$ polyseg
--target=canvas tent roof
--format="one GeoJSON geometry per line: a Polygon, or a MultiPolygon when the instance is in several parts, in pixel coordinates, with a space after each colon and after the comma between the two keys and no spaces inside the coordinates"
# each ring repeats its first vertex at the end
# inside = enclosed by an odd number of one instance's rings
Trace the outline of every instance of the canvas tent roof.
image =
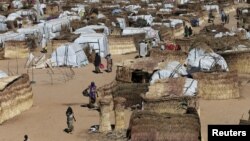
{"type": "Polygon", "coordinates": [[[6,16],[0,15],[0,22],[6,22],[6,19],[8,18],[4,17],[6,16]]]}
{"type": "Polygon", "coordinates": [[[220,66],[221,68],[221,70],[228,71],[229,71],[228,66],[224,58],[218,54],[217,54],[213,52],[207,52],[203,50],[205,49],[199,48],[194,48],[189,52],[187,60],[186,59],[187,65],[188,65],[192,67],[199,68],[202,72],[202,70],[207,71],[211,71],[212,68],[216,65],[220,66]]]}
{"type": "Polygon", "coordinates": [[[74,33],[77,34],[85,34],[92,33],[96,33],[96,31],[90,28],[86,28],[85,27],[77,29],[76,29],[74,33]]]}
{"type": "Polygon", "coordinates": [[[51,58],[52,66],[66,66],[79,67],[87,65],[89,63],[85,53],[84,52],[82,46],[78,44],[72,43],[68,44],[66,44],[62,45],[55,50],[52,54],[51,58]]]}
{"type": "Polygon", "coordinates": [[[151,78],[150,83],[151,84],[156,83],[154,82],[160,79],[170,78],[174,78],[178,77],[182,75],[186,75],[188,74],[185,67],[177,61],[173,61],[169,63],[168,63],[166,67],[164,69],[160,70],[159,70],[155,72],[154,73],[151,78]]]}
{"type": "Polygon", "coordinates": [[[93,33],[89,34],[81,34],[81,36],[74,41],[74,43],[83,44],[89,44],[91,48],[95,50],[96,52],[100,52],[100,56],[103,57],[105,57],[109,52],[107,36],[105,34],[97,33],[93,33]]]}
{"type": "Polygon", "coordinates": [[[7,32],[3,34],[0,34],[0,43],[2,43],[2,42],[11,40],[24,41],[26,39],[25,34],[12,32],[7,32]]]}
{"type": "Polygon", "coordinates": [[[54,20],[47,21],[39,24],[37,25],[41,27],[44,29],[44,32],[46,36],[48,39],[52,39],[60,35],[60,31],[62,30],[62,26],[64,26],[69,27],[70,23],[70,19],[66,17],[67,18],[63,17],[65,18],[52,19],[54,20]]]}
{"type": "Polygon", "coordinates": [[[158,42],[159,40],[159,38],[158,31],[151,28],[152,27],[137,28],[131,27],[127,27],[123,29],[122,34],[123,35],[133,35],[142,33],[146,33],[146,38],[155,38],[158,42]]]}

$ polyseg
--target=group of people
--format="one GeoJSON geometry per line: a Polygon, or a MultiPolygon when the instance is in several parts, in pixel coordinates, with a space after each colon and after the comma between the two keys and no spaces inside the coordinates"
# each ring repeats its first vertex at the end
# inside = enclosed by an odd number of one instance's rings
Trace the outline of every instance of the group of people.
{"type": "Polygon", "coordinates": [[[192,36],[193,32],[192,27],[191,29],[191,25],[189,28],[186,24],[184,30],[184,37],[188,37],[192,36]]]}
{"type": "MultiPolygon", "coordinates": [[[[101,62],[101,57],[98,52],[97,54],[96,52],[95,57],[94,63],[95,69],[95,73],[102,73],[100,69],[101,68],[103,68],[104,67],[102,63],[101,62]]],[[[107,54],[105,58],[107,63],[107,67],[106,71],[108,72],[112,72],[112,68],[113,62],[111,56],[111,54],[107,54]]]]}
{"type": "MultiPolygon", "coordinates": [[[[97,108],[96,101],[97,96],[98,98],[97,92],[97,88],[94,82],[91,82],[91,83],[86,90],[88,90],[88,92],[89,102],[88,107],[92,109],[97,108]]],[[[69,106],[66,111],[67,122],[67,126],[68,126],[65,130],[65,132],[69,133],[73,133],[72,132],[74,129],[73,123],[77,121],[76,120],[74,114],[73,109],[69,106]]]]}

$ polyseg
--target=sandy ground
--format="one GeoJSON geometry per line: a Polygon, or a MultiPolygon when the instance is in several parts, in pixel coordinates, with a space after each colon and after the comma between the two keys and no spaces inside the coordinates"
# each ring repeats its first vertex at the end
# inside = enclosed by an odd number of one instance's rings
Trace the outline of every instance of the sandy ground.
{"type": "MultiPolygon", "coordinates": [[[[34,80],[36,83],[32,85],[34,96],[34,104],[31,109],[12,119],[0,125],[0,141],[10,141],[23,140],[23,136],[27,133],[32,141],[62,141],[66,140],[75,141],[85,141],[87,136],[87,129],[92,125],[99,124],[99,119],[98,112],[81,106],[88,102],[88,98],[82,96],[81,92],[89,85],[91,81],[95,81],[98,87],[110,82],[115,79],[115,71],[109,73],[95,74],[91,71],[95,68],[91,64],[82,68],[74,68],[72,73],[68,68],[53,69],[54,73],[52,76],[48,73],[48,69],[34,70],[34,80]],[[72,134],[68,134],[62,131],[67,127],[66,122],[66,117],[65,113],[66,109],[69,104],[73,109],[76,117],[75,130],[72,134]]],[[[250,84],[247,83],[240,88],[241,94],[241,98],[233,100],[200,100],[201,112],[201,116],[202,134],[204,141],[207,141],[207,124],[238,124],[242,114],[244,119],[248,119],[248,111],[250,108],[250,97],[249,92],[250,84]]],[[[16,60],[0,60],[0,69],[11,74],[19,74],[29,72],[31,78],[32,80],[31,70],[24,69],[25,59],[18,59],[18,63],[16,60]]],[[[135,57],[137,54],[131,54],[129,55],[113,56],[114,62],[119,62],[123,60],[135,57]]],[[[236,22],[233,17],[234,13],[232,13],[230,19],[230,24],[226,27],[231,27],[236,25],[236,22]]],[[[130,115],[129,110],[126,115],[130,115]]],[[[244,79],[248,80],[250,79],[246,78],[244,79]]],[[[218,24],[218,19],[216,21],[218,24]]]]}

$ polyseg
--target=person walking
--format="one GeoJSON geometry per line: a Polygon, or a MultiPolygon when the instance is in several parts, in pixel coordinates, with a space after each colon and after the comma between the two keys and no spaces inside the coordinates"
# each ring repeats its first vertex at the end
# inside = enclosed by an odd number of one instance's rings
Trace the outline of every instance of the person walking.
{"type": "Polygon", "coordinates": [[[94,62],[95,70],[96,73],[101,73],[100,68],[101,61],[101,57],[100,57],[99,53],[96,53],[94,62]]]}
{"type": "Polygon", "coordinates": [[[96,107],[95,103],[96,103],[97,89],[97,88],[94,82],[91,82],[90,86],[89,87],[89,108],[95,108],[96,107]]]}
{"type": "Polygon", "coordinates": [[[108,54],[105,58],[107,62],[107,72],[112,72],[112,68],[113,62],[111,56],[111,54],[108,54]]]}
{"type": "Polygon", "coordinates": [[[74,130],[73,122],[74,120],[76,123],[76,119],[75,119],[73,111],[71,107],[69,106],[66,112],[67,120],[67,125],[68,127],[66,131],[68,132],[66,133],[72,133],[73,129],[74,130]]]}
{"type": "Polygon", "coordinates": [[[225,19],[226,15],[223,9],[221,11],[221,19],[223,26],[225,23],[225,19]]]}

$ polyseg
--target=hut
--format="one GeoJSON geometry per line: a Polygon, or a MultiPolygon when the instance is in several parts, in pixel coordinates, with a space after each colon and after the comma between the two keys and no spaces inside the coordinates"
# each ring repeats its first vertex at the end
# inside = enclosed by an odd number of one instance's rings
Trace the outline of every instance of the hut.
{"type": "Polygon", "coordinates": [[[144,98],[143,109],[147,111],[154,112],[161,114],[165,113],[178,114],[183,114],[187,113],[187,109],[191,107],[197,109],[197,110],[199,109],[196,97],[186,96],[175,96],[177,97],[165,96],[167,97],[155,98],[144,98]]]}
{"type": "Polygon", "coordinates": [[[161,50],[158,48],[152,48],[150,51],[150,57],[153,58],[159,59],[162,60],[167,63],[173,61],[177,61],[181,63],[182,64],[184,64],[187,57],[187,53],[186,53],[182,51],[175,51],[161,50]]]}
{"type": "Polygon", "coordinates": [[[125,105],[125,108],[129,108],[137,106],[142,106],[142,99],[141,94],[145,94],[148,90],[148,88],[149,84],[147,83],[144,84],[140,83],[125,83],[117,81],[114,81],[101,87],[97,89],[99,96],[99,97],[103,98],[104,97],[111,97],[114,99],[116,99],[118,97],[125,98],[126,101],[124,105],[125,105]]]}
{"type": "Polygon", "coordinates": [[[193,73],[192,75],[194,79],[198,81],[198,96],[204,99],[212,99],[216,100],[229,99],[240,98],[238,80],[238,76],[236,71],[231,71],[233,72],[219,72],[207,73],[203,72],[193,73]]]}
{"type": "Polygon", "coordinates": [[[26,110],[30,109],[33,103],[33,96],[32,89],[30,84],[29,77],[27,74],[22,74],[24,75],[13,76],[2,78],[0,80],[0,124],[1,124],[5,121],[14,117],[18,115],[22,112],[26,110]]]}
{"type": "Polygon", "coordinates": [[[153,141],[171,140],[178,141],[197,141],[201,140],[201,127],[199,117],[197,114],[189,113],[191,114],[159,114],[152,112],[145,111],[142,111],[138,112],[134,112],[132,116],[131,117],[129,128],[131,139],[131,141],[144,141],[148,140],[153,141]]]}
{"type": "Polygon", "coordinates": [[[149,91],[144,95],[142,95],[144,101],[143,106],[143,110],[159,113],[167,113],[178,114],[182,114],[186,113],[188,108],[192,107],[198,110],[199,108],[198,99],[196,96],[192,96],[193,94],[193,90],[196,87],[191,84],[194,83],[194,80],[190,83],[188,87],[186,86],[187,80],[186,82],[186,78],[169,78],[167,79],[159,80],[155,83],[154,84],[149,86],[149,91]]]}
{"type": "Polygon", "coordinates": [[[4,46],[5,50],[4,48],[4,57],[7,58],[14,58],[12,59],[21,58],[27,58],[29,54],[29,50],[27,41],[17,41],[11,40],[13,41],[5,41],[4,46]]]}
{"type": "Polygon", "coordinates": [[[55,3],[51,3],[51,4],[46,5],[46,8],[44,13],[47,15],[53,15],[57,14],[60,10],[60,9],[59,5],[55,3]]]}
{"type": "Polygon", "coordinates": [[[125,54],[129,53],[136,52],[136,48],[135,43],[133,36],[109,36],[108,40],[109,48],[109,52],[114,55],[115,54],[125,54]]]}
{"type": "Polygon", "coordinates": [[[250,56],[250,51],[248,50],[244,51],[242,51],[228,52],[220,53],[226,61],[228,65],[230,70],[236,71],[240,74],[249,74],[250,72],[250,64],[249,60],[250,56]]]}
{"type": "Polygon", "coordinates": [[[123,63],[117,64],[116,79],[118,81],[127,82],[132,83],[130,82],[143,83],[148,83],[151,76],[155,69],[158,65],[158,63],[162,61],[162,60],[155,58],[140,58],[138,59],[132,59],[124,61],[123,63]]]}
{"type": "Polygon", "coordinates": [[[188,53],[191,46],[193,42],[194,38],[176,38],[175,41],[176,44],[180,46],[182,52],[188,53]]]}

